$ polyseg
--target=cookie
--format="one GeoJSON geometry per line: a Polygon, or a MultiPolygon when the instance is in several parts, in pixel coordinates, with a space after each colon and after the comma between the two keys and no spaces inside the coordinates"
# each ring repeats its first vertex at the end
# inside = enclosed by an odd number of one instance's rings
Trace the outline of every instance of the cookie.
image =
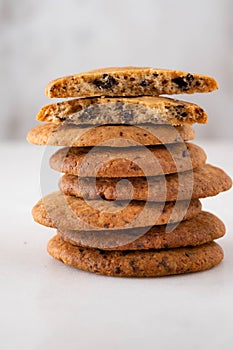
{"type": "Polygon", "coordinates": [[[65,173],[82,177],[111,177],[109,178],[148,176],[154,176],[185,171],[194,168],[199,167],[205,163],[206,157],[205,151],[196,145],[188,143],[180,143],[166,146],[137,147],[131,148],[96,147],[92,149],[88,148],[63,148],[57,151],[50,159],[50,165],[52,169],[65,173]]]}
{"type": "Polygon", "coordinates": [[[76,99],[48,105],[44,106],[37,115],[37,120],[60,124],[65,122],[79,125],[88,124],[94,125],[109,124],[130,124],[134,125],[147,123],[180,125],[198,123],[206,123],[208,118],[206,113],[202,108],[195,104],[163,97],[154,97],[142,96],[131,98],[96,98],[76,99]]]}
{"type": "Polygon", "coordinates": [[[191,171],[187,171],[182,173],[166,175],[165,182],[163,177],[159,176],[155,177],[150,177],[128,178],[123,180],[119,178],[79,178],[78,176],[66,174],[61,177],[59,185],[61,192],[67,195],[71,195],[87,199],[97,199],[100,197],[107,200],[129,200],[127,199],[159,202],[164,200],[169,201],[182,200],[186,200],[191,198],[204,198],[216,195],[231,188],[232,184],[232,180],[222,169],[206,164],[199,168],[196,168],[191,171]]]}
{"type": "Polygon", "coordinates": [[[223,250],[217,243],[213,242],[208,243],[195,247],[178,248],[166,250],[114,251],[105,251],[96,249],[80,248],[64,241],[57,235],[50,240],[47,246],[48,253],[54,258],[61,261],[67,265],[73,266],[82,270],[104,275],[122,277],[155,277],[195,272],[207,270],[215,266],[221,262],[224,256],[223,250]]]}
{"type": "Polygon", "coordinates": [[[174,127],[169,125],[155,125],[149,124],[136,126],[122,125],[106,125],[94,127],[82,127],[75,125],[66,124],[58,125],[51,123],[36,126],[28,132],[27,139],[30,144],[45,145],[82,147],[91,146],[97,146],[103,144],[107,146],[121,147],[141,145],[146,145],[169,144],[181,142],[194,139],[194,131],[192,127],[188,125],[174,127]]]}
{"type": "Polygon", "coordinates": [[[160,69],[145,67],[115,67],[107,68],[97,69],[83,73],[67,76],[54,80],[47,85],[46,90],[46,95],[52,98],[82,97],[105,96],[152,96],[164,94],[175,94],[203,92],[211,92],[218,88],[217,82],[211,77],[174,70],[160,69]]]}
{"type": "Polygon", "coordinates": [[[173,225],[168,226],[164,225],[151,227],[146,233],[140,229],[119,230],[111,231],[79,231],[71,230],[63,231],[58,231],[58,235],[65,241],[77,246],[87,248],[95,248],[107,250],[134,250],[175,248],[180,247],[200,245],[212,241],[221,237],[225,234],[225,227],[222,221],[212,214],[204,211],[193,218],[182,222],[173,229],[173,225]]]}
{"type": "Polygon", "coordinates": [[[162,203],[156,203],[150,202],[146,203],[137,201],[126,202],[122,201],[114,201],[94,200],[87,202],[79,198],[72,196],[65,196],[59,192],[54,192],[42,198],[34,207],[32,213],[35,221],[43,225],[56,228],[62,231],[67,230],[89,230],[116,229],[125,229],[137,227],[143,227],[156,225],[160,225],[179,222],[193,217],[200,213],[201,209],[201,203],[197,198],[190,201],[182,201],[162,203]]]}

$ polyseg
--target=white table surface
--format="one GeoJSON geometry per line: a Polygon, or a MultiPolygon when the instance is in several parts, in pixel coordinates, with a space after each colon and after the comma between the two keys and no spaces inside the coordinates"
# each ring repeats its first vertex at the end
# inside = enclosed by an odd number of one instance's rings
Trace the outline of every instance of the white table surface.
{"type": "MultiPolygon", "coordinates": [[[[203,201],[204,208],[218,215],[226,223],[228,235],[219,241],[225,251],[225,261],[213,270],[201,273],[153,279],[131,279],[104,277],[80,271],[66,266],[50,257],[46,252],[46,243],[53,234],[53,230],[39,225],[33,222],[30,212],[33,205],[40,197],[40,177],[41,161],[45,148],[21,143],[0,143],[1,159],[1,171],[0,176],[1,198],[0,299],[0,350],[31,349],[81,350],[130,349],[175,349],[179,350],[206,349],[233,349],[233,239],[232,235],[233,221],[233,190],[203,201]]],[[[199,142],[205,149],[208,155],[208,161],[225,169],[229,174],[233,176],[233,164],[232,159],[233,143],[216,142],[199,142]]]]}

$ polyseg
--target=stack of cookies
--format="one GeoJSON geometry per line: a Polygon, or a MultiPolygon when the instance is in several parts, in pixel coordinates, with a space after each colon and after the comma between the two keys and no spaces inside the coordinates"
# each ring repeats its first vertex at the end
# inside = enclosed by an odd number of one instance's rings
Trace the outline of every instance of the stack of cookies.
{"type": "Polygon", "coordinates": [[[88,271],[112,276],[139,277],[159,276],[200,271],[215,267],[223,258],[223,252],[220,246],[213,241],[225,235],[225,225],[213,214],[202,210],[200,198],[212,197],[231,188],[232,182],[223,170],[206,163],[206,155],[203,149],[189,141],[194,139],[193,123],[207,123],[207,115],[198,105],[160,96],[176,94],[214,91],[217,87],[216,81],[210,77],[178,71],[147,68],[124,67],[97,70],[58,79],[48,84],[46,88],[46,96],[58,98],[75,98],[43,107],[36,118],[44,123],[29,131],[27,138],[31,144],[62,146],[50,159],[51,168],[64,174],[59,181],[59,191],[43,197],[33,208],[33,216],[35,221],[45,226],[55,228],[58,234],[49,241],[47,249],[50,255],[66,264],[88,271]]]}

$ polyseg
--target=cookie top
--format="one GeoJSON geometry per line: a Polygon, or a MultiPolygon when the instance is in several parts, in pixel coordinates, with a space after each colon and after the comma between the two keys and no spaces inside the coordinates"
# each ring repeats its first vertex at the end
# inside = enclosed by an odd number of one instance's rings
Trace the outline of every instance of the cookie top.
{"type": "Polygon", "coordinates": [[[61,261],[68,265],[87,271],[110,276],[123,277],[152,277],[178,274],[194,272],[210,269],[220,263],[224,256],[223,250],[217,243],[213,242],[208,243],[195,247],[189,247],[163,250],[117,251],[104,251],[96,249],[81,248],[70,244],[64,241],[57,235],[50,240],[47,246],[47,250],[50,255],[56,259],[61,261]]]}
{"type": "Polygon", "coordinates": [[[196,74],[175,70],[161,69],[146,67],[112,67],[92,70],[87,72],[59,78],[50,82],[47,86],[45,92],[47,96],[59,98],[76,97],[111,96],[140,96],[145,95],[152,96],[164,94],[175,94],[203,92],[211,92],[218,88],[217,82],[213,78],[203,75],[196,74]]]}
{"type": "Polygon", "coordinates": [[[90,199],[97,199],[100,197],[109,200],[126,200],[130,199],[148,201],[163,201],[165,196],[167,201],[184,200],[192,198],[204,198],[216,195],[231,188],[232,184],[232,180],[222,169],[206,164],[199,168],[196,168],[191,171],[187,171],[179,174],[174,174],[166,175],[166,178],[160,176],[147,178],[141,177],[137,178],[128,178],[124,180],[120,178],[100,178],[96,179],[90,178],[79,178],[78,176],[65,174],[61,179],[59,185],[61,192],[67,195],[73,195],[81,198],[90,199]]]}
{"type": "Polygon", "coordinates": [[[80,125],[87,124],[95,125],[108,124],[131,124],[131,125],[147,123],[180,125],[198,123],[206,123],[208,118],[206,113],[202,108],[195,104],[169,98],[161,97],[156,97],[142,96],[131,98],[127,97],[123,98],[92,98],[76,99],[48,105],[44,106],[37,115],[37,120],[42,121],[60,124],[64,122],[80,125]]]}
{"type": "Polygon", "coordinates": [[[190,201],[182,201],[162,203],[156,203],[150,202],[146,203],[138,201],[125,202],[123,201],[115,201],[93,200],[88,202],[73,196],[65,196],[59,192],[54,192],[42,198],[33,208],[32,214],[35,221],[43,225],[56,228],[62,231],[67,230],[86,230],[121,229],[159,225],[170,223],[175,223],[196,216],[201,210],[201,203],[197,198],[190,201]]]}
{"type": "Polygon", "coordinates": [[[92,149],[71,147],[72,148],[63,148],[57,151],[50,159],[50,165],[52,169],[62,172],[83,177],[107,177],[111,178],[149,176],[154,176],[185,171],[194,168],[199,167],[205,163],[206,157],[205,151],[196,145],[189,143],[182,143],[164,146],[144,147],[122,148],[96,147],[92,149]]]}
{"type": "Polygon", "coordinates": [[[140,229],[136,229],[109,231],[79,231],[69,230],[62,232],[63,231],[58,231],[59,236],[64,240],[74,245],[86,248],[96,248],[106,250],[133,250],[156,249],[167,249],[188,246],[195,246],[210,242],[221,237],[225,234],[225,227],[222,221],[212,214],[204,211],[193,218],[182,222],[177,226],[173,227],[171,224],[168,228],[165,226],[154,226],[148,230],[148,232],[140,234],[141,230],[140,229]]]}
{"type": "Polygon", "coordinates": [[[83,127],[75,125],[65,124],[57,125],[53,123],[49,123],[40,125],[30,130],[27,136],[27,139],[29,143],[40,145],[68,146],[79,147],[101,146],[102,143],[104,146],[121,147],[136,146],[137,144],[144,145],[170,144],[194,139],[195,134],[193,128],[188,125],[183,126],[159,125],[146,124],[142,126],[122,125],[106,125],[94,127],[93,126],[83,127]]]}

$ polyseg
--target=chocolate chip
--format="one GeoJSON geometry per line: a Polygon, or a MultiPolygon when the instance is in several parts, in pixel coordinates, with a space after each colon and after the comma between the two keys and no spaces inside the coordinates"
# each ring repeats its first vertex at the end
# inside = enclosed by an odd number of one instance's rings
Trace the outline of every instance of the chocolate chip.
{"type": "Polygon", "coordinates": [[[124,122],[128,123],[130,122],[134,119],[133,112],[132,110],[126,110],[122,111],[122,118],[124,121],[124,122]]]}
{"type": "Polygon", "coordinates": [[[95,79],[93,82],[94,85],[101,89],[111,89],[113,86],[117,84],[117,82],[115,78],[107,74],[103,74],[102,78],[100,79],[95,79]]]}
{"type": "Polygon", "coordinates": [[[115,104],[114,111],[117,111],[122,112],[123,111],[124,103],[117,101],[115,104]]]}
{"type": "Polygon", "coordinates": [[[149,85],[150,83],[146,80],[145,79],[141,81],[139,85],[143,87],[145,87],[149,85]]]}
{"type": "Polygon", "coordinates": [[[109,228],[109,223],[105,223],[104,226],[104,228],[109,228]]]}
{"type": "Polygon", "coordinates": [[[79,121],[83,122],[87,122],[87,121],[95,119],[99,112],[99,107],[93,106],[94,107],[90,107],[85,111],[84,111],[80,114],[78,118],[79,120],[79,121]]]}
{"type": "Polygon", "coordinates": [[[123,132],[121,132],[119,133],[121,137],[123,136],[123,132]]]}
{"type": "Polygon", "coordinates": [[[176,84],[180,88],[183,90],[188,90],[194,79],[193,75],[189,74],[185,75],[187,76],[183,76],[172,79],[172,82],[176,84]]]}
{"type": "Polygon", "coordinates": [[[56,119],[60,119],[58,120],[63,121],[67,119],[66,117],[56,116],[56,119]]]}
{"type": "Polygon", "coordinates": [[[180,117],[184,118],[187,117],[188,113],[186,112],[182,112],[184,113],[181,113],[180,117]]]}
{"type": "Polygon", "coordinates": [[[193,75],[189,73],[188,75],[187,73],[186,80],[190,83],[192,83],[194,79],[194,76],[193,75]]]}
{"type": "Polygon", "coordinates": [[[165,259],[163,257],[162,260],[160,264],[164,267],[166,268],[167,267],[167,263],[165,259]]]}
{"type": "Polygon", "coordinates": [[[140,248],[143,246],[141,243],[137,243],[137,247],[140,248]]]}
{"type": "Polygon", "coordinates": [[[134,272],[138,269],[137,268],[135,265],[135,261],[133,260],[132,259],[129,263],[131,267],[134,272]]]}
{"type": "Polygon", "coordinates": [[[172,83],[173,82],[181,88],[186,89],[188,84],[187,83],[184,79],[186,78],[184,77],[180,77],[172,79],[172,83]]]}
{"type": "Polygon", "coordinates": [[[169,246],[166,242],[164,245],[165,250],[166,249],[170,248],[169,247],[169,246]]]}
{"type": "Polygon", "coordinates": [[[162,258],[161,262],[158,264],[161,265],[165,268],[168,273],[169,271],[170,273],[171,269],[167,263],[166,259],[164,258],[162,258]]]}
{"type": "Polygon", "coordinates": [[[160,75],[157,73],[153,73],[154,78],[155,77],[158,77],[160,75]]]}
{"type": "MultiPolygon", "coordinates": [[[[199,108],[199,112],[200,114],[204,114],[204,110],[201,108],[199,108]]],[[[197,107],[195,110],[196,114],[198,110],[198,109],[197,107]]]]}
{"type": "Polygon", "coordinates": [[[116,267],[114,271],[116,274],[119,274],[121,271],[120,267],[116,267]]]}

